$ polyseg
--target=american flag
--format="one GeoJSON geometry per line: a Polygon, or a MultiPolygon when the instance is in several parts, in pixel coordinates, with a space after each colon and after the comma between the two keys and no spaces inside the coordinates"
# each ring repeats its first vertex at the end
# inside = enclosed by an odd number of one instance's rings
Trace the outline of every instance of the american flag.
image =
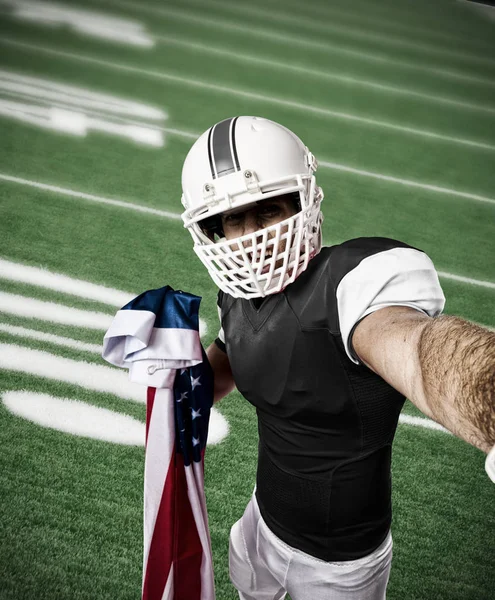
{"type": "Polygon", "coordinates": [[[207,436],[209,413],[212,401],[212,377],[206,368],[207,362],[196,366],[177,371],[173,392],[167,389],[148,388],[147,403],[147,434],[145,470],[143,600],[210,600],[214,598],[211,552],[204,492],[203,459],[207,436]]]}
{"type": "Polygon", "coordinates": [[[142,600],[215,600],[211,548],[204,490],[204,458],[210,411],[213,399],[213,374],[199,340],[198,312],[200,298],[166,287],[140,295],[119,311],[105,337],[103,357],[112,364],[129,367],[131,380],[148,384],[147,397],[145,472],[144,483],[144,542],[142,600]]]}

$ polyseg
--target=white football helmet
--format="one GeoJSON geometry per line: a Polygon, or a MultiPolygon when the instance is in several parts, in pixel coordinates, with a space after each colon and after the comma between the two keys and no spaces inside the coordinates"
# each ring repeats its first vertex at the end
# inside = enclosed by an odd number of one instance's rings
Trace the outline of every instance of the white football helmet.
{"type": "Polygon", "coordinates": [[[264,118],[242,116],[227,119],[215,125],[199,137],[188,153],[182,171],[182,203],[185,209],[182,218],[194,241],[194,250],[219,288],[234,297],[256,298],[279,292],[296,279],[307,268],[308,262],[321,250],[321,225],[323,217],[319,207],[324,194],[316,184],[314,175],[317,165],[315,158],[297,136],[285,127],[264,118]],[[250,234],[228,240],[223,237],[220,214],[252,205],[267,198],[294,193],[299,194],[299,212],[285,220],[250,234]]]}

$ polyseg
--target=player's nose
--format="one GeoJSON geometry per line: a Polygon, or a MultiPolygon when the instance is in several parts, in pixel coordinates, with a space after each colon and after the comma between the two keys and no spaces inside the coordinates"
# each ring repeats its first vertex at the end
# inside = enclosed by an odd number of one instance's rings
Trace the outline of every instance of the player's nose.
{"type": "Polygon", "coordinates": [[[243,235],[251,234],[257,231],[260,227],[255,211],[247,211],[244,218],[244,224],[243,222],[244,228],[243,235]]]}

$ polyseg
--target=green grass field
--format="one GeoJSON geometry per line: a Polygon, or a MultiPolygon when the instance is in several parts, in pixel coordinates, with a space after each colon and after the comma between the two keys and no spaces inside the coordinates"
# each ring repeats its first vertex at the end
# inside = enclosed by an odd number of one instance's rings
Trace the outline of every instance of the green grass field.
{"type": "MultiPolygon", "coordinates": [[[[180,220],[180,166],[194,139],[212,124],[230,116],[246,114],[272,118],[297,132],[319,160],[318,181],[324,190],[324,243],[329,245],[360,236],[389,236],[427,251],[439,271],[447,302],[445,311],[494,328],[495,258],[495,26],[464,2],[332,0],[250,0],[243,2],[184,0],[71,0],[62,5],[141,23],[121,40],[111,40],[125,25],[112,25],[97,37],[80,13],[76,20],[22,16],[15,2],[0,3],[0,339],[0,600],[123,600],[139,598],[141,585],[143,448],[78,436],[41,425],[11,410],[8,399],[23,391],[73,400],[145,421],[145,405],[94,384],[103,362],[89,347],[65,342],[101,345],[105,320],[115,313],[121,297],[167,284],[202,296],[201,318],[206,322],[205,347],[215,338],[218,330],[215,286],[192,250],[192,243],[180,220]],[[79,292],[74,279],[113,289],[111,301],[79,292]],[[72,278],[66,289],[58,278],[50,284],[47,271],[72,278]],[[89,374],[87,384],[76,378],[87,368],[89,374]]],[[[495,596],[495,540],[494,489],[484,470],[484,454],[447,433],[400,423],[393,452],[394,559],[387,597],[393,600],[492,600],[495,596]]],[[[228,533],[252,494],[256,465],[257,432],[254,409],[235,391],[218,406],[231,427],[229,435],[206,454],[206,488],[218,600],[234,600],[237,596],[228,578],[228,533]]],[[[419,416],[418,410],[406,403],[404,414],[419,416]]]]}

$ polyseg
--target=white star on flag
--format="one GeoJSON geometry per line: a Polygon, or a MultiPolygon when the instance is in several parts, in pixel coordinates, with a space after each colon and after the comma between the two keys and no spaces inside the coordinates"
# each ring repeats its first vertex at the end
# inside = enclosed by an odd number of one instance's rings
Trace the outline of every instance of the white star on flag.
{"type": "Polygon", "coordinates": [[[196,446],[200,444],[200,442],[199,438],[192,437],[192,440],[193,446],[196,446]]]}
{"type": "Polygon", "coordinates": [[[177,401],[177,402],[181,402],[183,400],[188,397],[188,392],[183,392],[180,397],[177,401]]]}
{"type": "Polygon", "coordinates": [[[188,371],[186,370],[188,369],[185,368],[181,369],[180,375],[182,375],[186,372],[188,371]]]}
{"type": "Polygon", "coordinates": [[[200,377],[194,378],[192,376],[191,381],[192,390],[196,389],[194,388],[201,385],[200,381],[200,377]]]}
{"type": "Polygon", "coordinates": [[[200,410],[202,409],[195,410],[191,406],[192,416],[192,420],[199,417],[200,419],[201,417],[200,410]]]}

